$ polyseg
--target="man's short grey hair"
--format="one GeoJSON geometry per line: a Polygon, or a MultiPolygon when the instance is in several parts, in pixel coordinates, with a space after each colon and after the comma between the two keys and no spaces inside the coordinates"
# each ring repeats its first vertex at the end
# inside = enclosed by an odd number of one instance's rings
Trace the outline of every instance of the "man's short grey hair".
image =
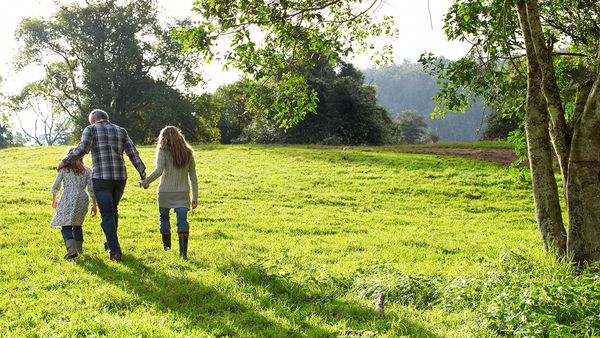
{"type": "Polygon", "coordinates": [[[91,111],[89,115],[89,120],[91,123],[92,119],[95,119],[96,121],[105,120],[109,120],[109,116],[108,113],[103,110],[99,109],[95,109],[91,111]]]}

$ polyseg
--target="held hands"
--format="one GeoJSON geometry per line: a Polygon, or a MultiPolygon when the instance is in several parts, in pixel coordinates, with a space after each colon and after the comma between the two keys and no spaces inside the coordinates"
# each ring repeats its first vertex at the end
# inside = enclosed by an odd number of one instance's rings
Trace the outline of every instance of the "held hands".
{"type": "Polygon", "coordinates": [[[149,184],[143,184],[143,181],[141,180],[137,183],[139,183],[139,186],[145,188],[143,189],[147,189],[149,188],[149,184]]]}
{"type": "Polygon", "coordinates": [[[193,209],[195,209],[198,205],[198,204],[196,200],[192,200],[191,203],[192,210],[193,209]]]}
{"type": "Polygon", "coordinates": [[[90,215],[93,217],[95,217],[97,213],[97,207],[94,203],[94,206],[93,204],[90,211],[90,215]]]}

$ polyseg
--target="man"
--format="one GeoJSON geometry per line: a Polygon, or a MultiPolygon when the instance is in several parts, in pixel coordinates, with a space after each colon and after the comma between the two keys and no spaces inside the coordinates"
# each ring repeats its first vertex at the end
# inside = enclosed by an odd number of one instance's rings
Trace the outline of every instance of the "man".
{"type": "Polygon", "coordinates": [[[142,180],[146,178],[145,166],[126,130],[110,122],[108,114],[104,111],[99,109],[94,109],[89,115],[90,125],[84,129],[81,141],[71,154],[65,157],[58,165],[58,169],[82,157],[91,151],[93,166],[92,180],[94,192],[101,215],[101,225],[106,238],[105,249],[110,250],[110,260],[120,261],[122,253],[117,234],[118,222],[118,205],[125,188],[127,176],[123,154],[125,152],[136,169],[139,173],[142,180]]]}

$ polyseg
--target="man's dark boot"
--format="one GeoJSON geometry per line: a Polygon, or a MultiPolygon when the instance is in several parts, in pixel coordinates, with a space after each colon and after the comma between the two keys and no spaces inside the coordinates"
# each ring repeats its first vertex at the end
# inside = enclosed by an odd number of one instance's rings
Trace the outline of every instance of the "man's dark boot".
{"type": "Polygon", "coordinates": [[[171,233],[162,233],[162,238],[163,246],[165,251],[169,251],[171,248],[171,233]]]}
{"type": "Polygon", "coordinates": [[[189,238],[187,233],[180,233],[179,237],[179,241],[180,257],[181,257],[185,260],[187,260],[188,241],[188,237],[189,238]]]}
{"type": "Polygon", "coordinates": [[[118,253],[110,253],[110,260],[113,261],[120,262],[122,259],[122,254],[117,252],[118,253]]]}

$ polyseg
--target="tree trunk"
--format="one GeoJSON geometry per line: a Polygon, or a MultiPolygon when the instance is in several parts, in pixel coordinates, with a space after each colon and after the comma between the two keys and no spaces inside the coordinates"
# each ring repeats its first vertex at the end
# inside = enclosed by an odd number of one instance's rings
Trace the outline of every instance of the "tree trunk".
{"type": "MultiPolygon", "coordinates": [[[[568,254],[572,256],[575,262],[582,263],[600,260],[600,72],[598,72],[596,79],[588,98],[582,114],[575,122],[569,162],[567,185],[567,200],[569,219],[568,246],[567,245],[568,254]]],[[[599,52],[599,64],[600,62],[600,50],[599,52]]]]}
{"type": "Polygon", "coordinates": [[[541,90],[542,76],[539,64],[535,53],[530,51],[534,50],[524,0],[518,0],[516,4],[523,33],[527,52],[528,78],[527,98],[525,118],[525,125],[528,148],[530,167],[532,178],[534,201],[537,225],[546,251],[560,257],[564,256],[566,252],[567,236],[562,219],[558,190],[552,164],[552,152],[548,127],[549,126],[548,115],[545,99],[541,90]]]}
{"type": "MultiPolygon", "coordinates": [[[[546,45],[539,15],[537,0],[518,0],[517,4],[525,38],[529,34],[533,44],[525,45],[529,65],[530,55],[535,55],[542,74],[542,89],[545,100],[550,123],[550,135],[563,174],[569,219],[569,225],[567,243],[567,253],[575,263],[582,264],[600,260],[600,71],[597,70],[595,81],[588,96],[583,110],[581,110],[581,102],[588,90],[585,85],[580,88],[576,104],[573,132],[571,136],[565,122],[564,110],[554,72],[551,51],[546,45]],[[525,9],[522,8],[525,1],[525,9]]],[[[537,147],[543,146],[544,140],[537,140],[528,136],[530,149],[535,155],[537,147]]],[[[528,77],[532,84],[537,75],[529,73],[528,77]]],[[[534,185],[534,195],[541,194],[537,189],[545,189],[534,185]]],[[[528,104],[536,102],[535,98],[528,98],[528,104]]],[[[600,50],[596,64],[600,65],[600,50]]],[[[535,177],[536,168],[532,165],[532,171],[535,177]]],[[[541,215],[542,219],[550,216],[541,215]]]]}
{"type": "Polygon", "coordinates": [[[542,89],[545,97],[550,118],[550,133],[563,178],[566,178],[568,174],[568,163],[570,147],[570,137],[565,118],[565,111],[562,102],[555,74],[551,47],[546,46],[545,37],[541,23],[537,0],[526,0],[526,14],[533,45],[533,50],[527,50],[527,54],[533,51],[537,57],[542,75],[542,89]]]}

